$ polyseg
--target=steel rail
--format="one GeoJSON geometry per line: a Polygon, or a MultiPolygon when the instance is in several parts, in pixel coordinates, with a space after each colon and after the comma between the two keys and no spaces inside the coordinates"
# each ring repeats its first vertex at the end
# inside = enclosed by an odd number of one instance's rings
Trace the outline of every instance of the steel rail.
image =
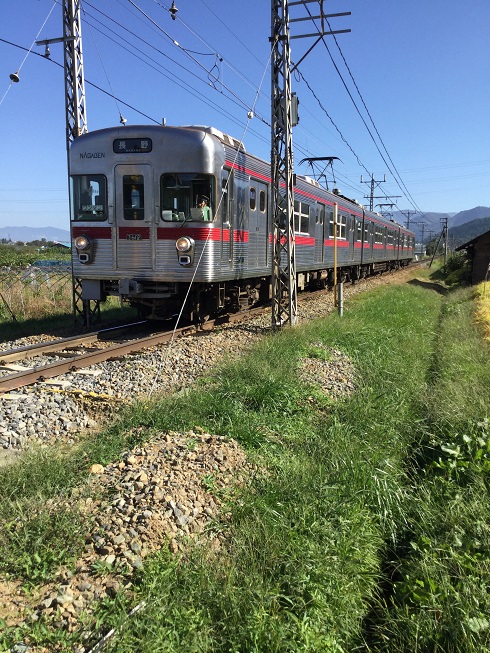
{"type": "Polygon", "coordinates": [[[118,344],[96,351],[88,352],[48,364],[44,366],[39,366],[5,376],[0,379],[0,395],[7,392],[73,371],[79,370],[105,361],[113,359],[167,342],[174,338],[193,333],[198,334],[203,331],[211,329],[215,326],[225,323],[231,323],[239,321],[258,313],[263,312],[265,308],[258,308],[208,321],[200,327],[192,326],[186,326],[169,331],[152,335],[118,344]]]}
{"type": "Polygon", "coordinates": [[[28,345],[10,350],[0,351],[0,364],[4,364],[37,356],[46,353],[53,353],[64,349],[73,348],[77,346],[87,344],[98,340],[102,340],[104,336],[109,335],[114,332],[123,331],[130,328],[147,324],[147,321],[144,321],[108,328],[99,331],[93,332],[79,336],[74,336],[36,344],[28,345]]]}
{"type": "Polygon", "coordinates": [[[82,354],[45,365],[8,375],[0,379],[0,394],[31,384],[84,368],[147,348],[166,342],[172,338],[172,332],[167,332],[111,346],[94,352],[86,352],[82,354]]]}

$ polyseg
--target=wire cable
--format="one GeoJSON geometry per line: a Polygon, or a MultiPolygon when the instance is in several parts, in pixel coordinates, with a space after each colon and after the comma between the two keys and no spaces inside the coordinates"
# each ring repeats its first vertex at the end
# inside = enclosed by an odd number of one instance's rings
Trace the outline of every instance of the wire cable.
{"type": "Polygon", "coordinates": [[[21,64],[15,74],[11,76],[11,81],[8,87],[3,96],[0,100],[0,106],[1,106],[14,82],[14,75],[18,78],[20,72],[22,68],[33,48],[40,34],[47,22],[57,3],[57,0],[54,0],[53,6],[51,8],[38,33],[30,47],[27,52],[21,64]]]}

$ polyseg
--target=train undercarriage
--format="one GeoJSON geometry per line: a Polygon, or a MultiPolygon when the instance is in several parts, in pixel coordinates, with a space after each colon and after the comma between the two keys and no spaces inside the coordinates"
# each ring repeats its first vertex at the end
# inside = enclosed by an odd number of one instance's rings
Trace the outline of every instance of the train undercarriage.
{"type": "MultiPolygon", "coordinates": [[[[189,284],[127,279],[102,282],[102,298],[111,295],[119,296],[124,301],[137,308],[141,316],[153,320],[168,320],[177,316],[195,323],[199,323],[224,313],[241,311],[268,302],[271,298],[271,277],[263,277],[239,279],[210,283],[196,283],[189,287],[189,284]]],[[[408,260],[390,261],[340,267],[337,272],[337,282],[355,282],[366,277],[397,269],[408,264],[408,260]]],[[[334,269],[299,272],[297,276],[297,291],[325,289],[332,289],[334,284],[334,269]]]]}

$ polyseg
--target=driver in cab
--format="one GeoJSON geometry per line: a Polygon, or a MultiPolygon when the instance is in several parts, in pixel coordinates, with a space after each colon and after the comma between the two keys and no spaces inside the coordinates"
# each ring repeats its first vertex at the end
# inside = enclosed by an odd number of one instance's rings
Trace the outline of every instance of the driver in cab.
{"type": "Polygon", "coordinates": [[[207,197],[203,196],[202,196],[198,205],[202,213],[202,219],[205,221],[211,221],[212,217],[211,210],[208,204],[209,199],[207,197]]]}

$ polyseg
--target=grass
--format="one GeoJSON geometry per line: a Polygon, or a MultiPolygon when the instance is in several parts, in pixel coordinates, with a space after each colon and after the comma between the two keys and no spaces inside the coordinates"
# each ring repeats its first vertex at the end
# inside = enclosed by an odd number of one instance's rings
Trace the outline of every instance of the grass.
{"type": "Polygon", "coordinates": [[[486,339],[490,341],[490,286],[489,282],[483,282],[475,287],[476,311],[475,320],[481,327],[486,339]]]}
{"type": "MultiPolygon", "coordinates": [[[[48,333],[64,337],[72,333],[79,333],[81,326],[76,324],[72,308],[72,285],[70,276],[65,275],[59,284],[52,287],[45,284],[41,284],[32,289],[19,279],[6,291],[0,287],[0,343],[28,336],[48,333]]],[[[111,323],[115,323],[136,318],[137,310],[127,306],[121,307],[119,298],[111,297],[101,304],[101,320],[105,327],[111,323]]],[[[92,324],[89,330],[94,330],[101,324],[92,324]]]]}
{"type": "Polygon", "coordinates": [[[488,348],[482,344],[480,328],[475,324],[474,308],[471,291],[460,289],[448,296],[445,302],[433,356],[435,360],[429,379],[429,390],[425,402],[424,436],[419,447],[418,473],[414,480],[416,485],[409,518],[410,528],[404,546],[400,546],[392,596],[380,606],[378,614],[378,640],[372,651],[431,651],[448,653],[486,651],[490,646],[490,584],[490,526],[488,500],[490,461],[490,428],[489,424],[490,370],[488,363],[488,348]]]}
{"type": "MultiPolygon", "coordinates": [[[[45,529],[47,550],[39,553],[42,578],[53,578],[62,548],[52,534],[69,545],[68,558],[77,554],[80,518],[73,511],[66,523],[42,506],[81,485],[91,462],[106,463],[154,432],[201,426],[207,431],[236,438],[260,464],[259,470],[227,510],[233,516],[212,526],[227,537],[219,552],[190,547],[186,559],[176,559],[166,548],[146,561],[143,569],[134,579],[134,594],[103,602],[89,626],[94,642],[111,627],[118,627],[117,636],[106,645],[106,651],[171,652],[390,652],[440,651],[480,653],[489,649],[488,598],[488,432],[490,372],[480,330],[475,324],[470,290],[459,290],[444,296],[420,285],[389,286],[349,302],[342,319],[336,316],[268,337],[241,361],[220,367],[189,393],[131,407],[106,432],[82,444],[78,450],[28,467],[17,466],[0,473],[1,537],[8,519],[27,526],[32,542],[45,529]],[[300,358],[319,356],[319,344],[346,352],[357,368],[358,384],[355,394],[337,402],[298,380],[300,358]],[[126,616],[133,605],[142,606],[129,620],[126,616]]],[[[56,629],[39,623],[0,636],[0,651],[21,636],[46,645],[56,629]]],[[[12,547],[10,558],[22,559],[28,547],[27,536],[5,544],[12,547]]],[[[72,650],[76,635],[57,635],[55,650],[72,650]]],[[[27,571],[11,565],[2,571],[27,583],[27,571]]]]}
{"type": "MultiPolygon", "coordinates": [[[[60,252],[58,248],[48,248],[41,250],[37,247],[31,246],[0,245],[0,327],[1,331],[0,342],[43,333],[52,333],[65,335],[68,331],[80,330],[80,325],[76,326],[73,313],[72,279],[71,270],[66,268],[32,266],[36,260],[52,260],[70,266],[70,250],[60,252]]],[[[119,298],[109,297],[101,306],[101,319],[105,324],[126,319],[134,319],[137,314],[136,310],[127,306],[122,307],[119,298]]]]}

